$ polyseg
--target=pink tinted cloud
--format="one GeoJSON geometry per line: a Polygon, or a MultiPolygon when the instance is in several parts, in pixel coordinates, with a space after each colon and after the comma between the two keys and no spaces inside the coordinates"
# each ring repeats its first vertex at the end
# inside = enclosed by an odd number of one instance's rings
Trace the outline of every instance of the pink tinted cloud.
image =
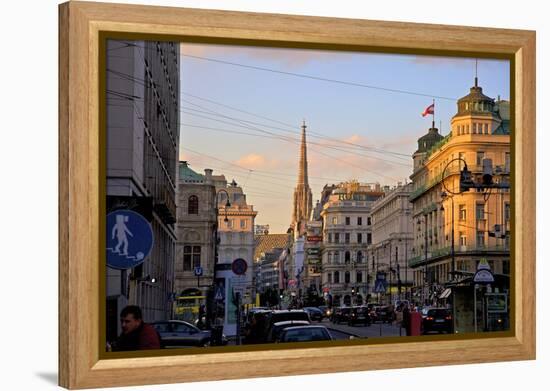
{"type": "Polygon", "coordinates": [[[350,59],[357,54],[352,53],[336,52],[313,50],[283,48],[285,49],[254,47],[222,45],[211,45],[182,43],[180,49],[182,54],[188,54],[194,56],[221,59],[225,59],[229,56],[247,57],[252,59],[267,60],[291,69],[297,69],[318,60],[323,60],[325,61],[334,59],[342,62],[342,56],[349,56],[350,59]]]}
{"type": "Polygon", "coordinates": [[[244,168],[250,169],[263,170],[275,170],[286,169],[294,167],[296,165],[294,163],[287,160],[282,160],[275,158],[271,157],[267,157],[261,154],[257,153],[250,153],[239,157],[234,163],[244,168]]]}

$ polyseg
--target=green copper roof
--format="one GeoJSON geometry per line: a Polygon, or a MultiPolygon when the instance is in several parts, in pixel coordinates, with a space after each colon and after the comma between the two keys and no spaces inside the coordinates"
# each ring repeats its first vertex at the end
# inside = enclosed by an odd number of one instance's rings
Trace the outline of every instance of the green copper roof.
{"type": "Polygon", "coordinates": [[[179,179],[184,182],[191,183],[203,183],[204,181],[204,176],[195,172],[189,167],[187,162],[185,161],[180,161],[179,164],[179,179]]]}
{"type": "Polygon", "coordinates": [[[414,153],[421,153],[426,152],[432,148],[436,144],[445,137],[438,133],[438,128],[433,127],[428,130],[428,133],[418,139],[418,150],[414,153]]]}

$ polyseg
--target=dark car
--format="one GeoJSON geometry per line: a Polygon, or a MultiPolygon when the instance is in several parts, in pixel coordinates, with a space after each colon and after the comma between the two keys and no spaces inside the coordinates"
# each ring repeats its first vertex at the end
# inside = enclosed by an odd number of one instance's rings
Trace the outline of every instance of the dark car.
{"type": "Polygon", "coordinates": [[[279,338],[282,331],[289,327],[304,326],[310,325],[310,322],[301,320],[292,320],[290,321],[285,321],[274,323],[271,328],[266,338],[265,342],[270,343],[276,342],[279,338]]]}
{"type": "Polygon", "coordinates": [[[351,312],[351,307],[339,307],[334,309],[331,319],[332,322],[338,324],[342,322],[348,322],[350,318],[351,312]]]}
{"type": "Polygon", "coordinates": [[[373,322],[391,323],[391,322],[395,320],[395,314],[391,307],[389,306],[380,306],[372,308],[374,309],[371,312],[371,316],[373,316],[373,322]]]}
{"type": "Polygon", "coordinates": [[[309,322],[310,320],[309,316],[307,312],[303,310],[276,310],[267,314],[263,321],[264,325],[263,331],[258,336],[258,342],[267,342],[267,337],[270,333],[271,329],[275,323],[286,321],[305,321],[309,322]]]}
{"type": "MultiPolygon", "coordinates": [[[[193,347],[210,346],[211,342],[211,330],[201,330],[188,322],[176,320],[169,320],[167,321],[160,321],[152,323],[152,326],[158,331],[161,341],[161,347],[164,348],[187,347],[193,347]]],[[[222,344],[227,344],[227,339],[222,335],[222,344]]]]}
{"type": "Polygon", "coordinates": [[[303,309],[307,312],[309,316],[311,321],[317,321],[321,322],[323,318],[323,311],[316,307],[304,307],[303,309]]]}
{"type": "Polygon", "coordinates": [[[424,335],[425,334],[432,331],[452,333],[452,329],[453,325],[451,312],[445,308],[431,308],[426,311],[426,315],[423,319],[422,326],[424,335]]]}
{"type": "Polygon", "coordinates": [[[246,323],[244,329],[244,335],[243,344],[255,344],[264,342],[266,336],[265,332],[267,323],[268,316],[273,312],[269,310],[265,310],[263,311],[255,311],[248,314],[246,323]]]}
{"type": "Polygon", "coordinates": [[[332,336],[328,330],[325,326],[317,325],[312,325],[306,326],[291,327],[284,329],[281,333],[277,342],[301,342],[324,341],[328,341],[333,340],[332,336]]]}
{"type": "Polygon", "coordinates": [[[365,306],[357,306],[351,308],[351,312],[348,321],[349,326],[354,326],[358,324],[362,324],[368,326],[372,324],[368,308],[365,306]]]}

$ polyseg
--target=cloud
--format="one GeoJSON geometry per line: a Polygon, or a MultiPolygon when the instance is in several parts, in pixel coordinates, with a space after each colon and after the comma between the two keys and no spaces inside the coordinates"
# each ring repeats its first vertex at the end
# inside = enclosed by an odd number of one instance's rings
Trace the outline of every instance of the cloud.
{"type": "Polygon", "coordinates": [[[288,160],[282,160],[275,158],[269,158],[263,155],[256,153],[250,153],[240,157],[234,161],[234,163],[244,168],[255,170],[275,170],[286,169],[291,168],[296,166],[295,163],[288,160]]]}
{"type": "MultiPolygon", "coordinates": [[[[356,179],[362,182],[378,182],[382,184],[395,184],[395,182],[401,181],[412,172],[412,158],[409,166],[396,165],[386,161],[376,159],[374,153],[371,157],[342,153],[330,153],[334,158],[330,158],[312,151],[310,155],[308,168],[311,182],[316,184],[327,183],[335,183],[352,179],[356,179]]],[[[407,160],[402,162],[407,165],[407,160]]]]}
{"type": "Polygon", "coordinates": [[[198,44],[182,43],[180,47],[181,54],[186,54],[201,57],[221,59],[228,60],[228,58],[233,57],[241,59],[246,58],[265,61],[266,60],[287,69],[297,69],[319,60],[328,61],[332,60],[341,61],[346,58],[350,60],[358,54],[354,53],[315,50],[284,48],[274,48],[239,46],[229,45],[216,45],[198,44]]]}

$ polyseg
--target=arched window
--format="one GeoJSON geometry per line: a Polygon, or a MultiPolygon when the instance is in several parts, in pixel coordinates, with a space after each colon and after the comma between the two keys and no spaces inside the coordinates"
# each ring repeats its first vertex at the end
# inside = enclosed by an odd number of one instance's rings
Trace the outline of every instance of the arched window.
{"type": "Polygon", "coordinates": [[[193,195],[189,197],[188,202],[188,213],[189,215],[193,214],[197,215],[198,214],[199,206],[199,200],[197,196],[193,195]]]}
{"type": "Polygon", "coordinates": [[[349,263],[351,258],[350,253],[351,252],[347,251],[345,253],[345,263],[349,263]]]}
{"type": "Polygon", "coordinates": [[[340,283],[339,275],[339,271],[335,271],[334,274],[334,283],[336,284],[340,283]]]}
{"type": "Polygon", "coordinates": [[[363,256],[362,251],[358,251],[357,254],[357,263],[362,263],[363,259],[363,256]]]}
{"type": "Polygon", "coordinates": [[[350,273],[351,272],[347,271],[345,273],[345,283],[350,283],[350,273]]]}

